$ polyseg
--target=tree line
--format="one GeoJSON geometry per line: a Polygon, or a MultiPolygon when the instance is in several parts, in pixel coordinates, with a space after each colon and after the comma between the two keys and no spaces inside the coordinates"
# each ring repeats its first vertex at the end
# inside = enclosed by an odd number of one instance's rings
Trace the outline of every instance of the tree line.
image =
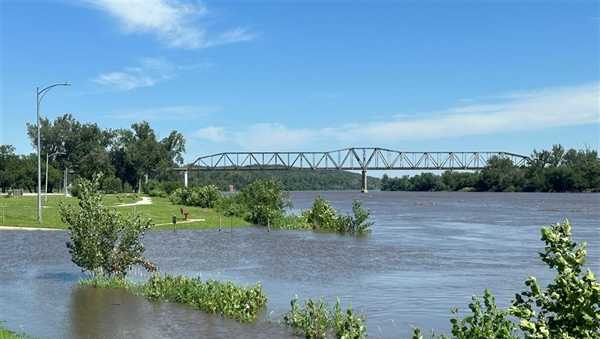
{"type": "Polygon", "coordinates": [[[551,150],[533,151],[526,165],[522,166],[515,166],[509,159],[497,157],[492,158],[483,170],[475,172],[465,172],[447,171],[440,175],[429,173],[424,173],[413,176],[391,177],[384,175],[381,181],[381,189],[385,191],[486,191],[501,192],[600,192],[600,162],[597,151],[588,149],[577,150],[573,149],[566,150],[562,145],[554,145],[551,150]]]}
{"type": "MultiPolygon", "coordinates": [[[[172,180],[174,175],[169,168],[183,163],[183,154],[185,150],[185,139],[181,133],[173,130],[166,138],[158,139],[155,132],[146,121],[132,124],[130,129],[104,129],[93,123],[84,123],[77,121],[71,114],[66,114],[51,121],[42,117],[40,125],[42,172],[45,173],[45,160],[48,155],[48,192],[54,191],[61,186],[62,173],[66,170],[75,174],[75,178],[92,178],[94,174],[100,172],[104,174],[101,187],[106,192],[118,192],[138,190],[147,179],[172,180]]],[[[0,145],[0,188],[3,192],[10,188],[20,188],[35,192],[37,179],[37,154],[17,155],[12,145],[0,145]]],[[[37,149],[37,124],[27,124],[27,132],[33,147],[37,149]]]]}

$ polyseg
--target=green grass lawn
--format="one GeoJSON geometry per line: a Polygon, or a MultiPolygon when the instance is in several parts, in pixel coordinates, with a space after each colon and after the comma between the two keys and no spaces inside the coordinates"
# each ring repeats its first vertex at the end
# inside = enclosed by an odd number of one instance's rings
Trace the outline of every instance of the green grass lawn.
{"type": "MultiPolygon", "coordinates": [[[[214,210],[186,206],[174,205],[166,198],[152,197],[152,205],[125,206],[121,207],[115,206],[124,203],[131,203],[142,199],[136,195],[104,195],[104,206],[111,206],[126,214],[136,213],[151,218],[155,228],[173,229],[172,216],[176,214],[178,222],[177,229],[217,228],[221,222],[224,227],[232,226],[236,227],[249,225],[249,223],[240,218],[231,218],[222,216],[214,210]],[[203,219],[205,220],[188,223],[183,223],[183,217],[180,212],[181,206],[189,211],[189,219],[203,219]]],[[[47,203],[43,211],[43,223],[37,224],[36,207],[37,197],[33,196],[23,197],[0,197],[0,225],[15,226],[55,228],[63,229],[67,226],[61,221],[58,207],[60,202],[67,204],[77,204],[77,198],[58,196],[49,196],[47,203]]]]}
{"type": "Polygon", "coordinates": [[[25,339],[26,337],[22,335],[17,334],[7,329],[0,323],[0,339],[25,339]]]}

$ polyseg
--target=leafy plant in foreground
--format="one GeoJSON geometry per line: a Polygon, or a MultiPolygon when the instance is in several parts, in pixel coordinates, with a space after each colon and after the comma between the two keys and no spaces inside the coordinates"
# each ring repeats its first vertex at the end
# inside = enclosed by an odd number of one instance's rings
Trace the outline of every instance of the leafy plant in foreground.
{"type": "Polygon", "coordinates": [[[283,317],[283,324],[292,327],[296,333],[303,334],[306,338],[317,339],[333,337],[340,339],[358,339],[366,337],[366,327],[364,324],[364,320],[361,316],[357,315],[349,308],[345,311],[341,308],[339,298],[332,310],[322,299],[317,301],[310,299],[306,301],[303,307],[299,306],[297,296],[291,302],[291,309],[283,317]]]}
{"type": "Polygon", "coordinates": [[[515,296],[510,312],[520,319],[519,326],[527,338],[558,338],[562,339],[581,338],[600,338],[600,286],[591,270],[583,271],[586,258],[586,244],[578,245],[571,240],[571,224],[566,222],[542,229],[542,239],[546,244],[544,252],[540,254],[542,260],[551,268],[556,269],[557,275],[544,291],[539,285],[535,277],[529,277],[525,283],[528,289],[515,296]]]}
{"type": "Polygon", "coordinates": [[[141,265],[150,271],[156,270],[155,265],[147,260],[143,255],[145,249],[141,241],[145,231],[151,226],[151,219],[142,219],[138,214],[127,217],[122,216],[118,211],[104,206],[102,202],[102,196],[98,191],[100,183],[101,175],[96,175],[92,181],[82,179],[80,183],[79,201],[78,208],[64,204],[60,204],[60,213],[62,221],[68,225],[70,239],[67,243],[67,247],[74,263],[86,271],[98,274],[111,276],[115,275],[124,277],[129,269],[134,265],[141,265]]]}
{"type": "MultiPolygon", "coordinates": [[[[600,286],[591,270],[582,271],[586,256],[585,244],[578,245],[571,239],[571,224],[566,221],[550,227],[542,228],[542,239],[546,244],[544,252],[540,254],[543,262],[557,271],[557,275],[544,291],[534,277],[529,277],[525,283],[528,289],[516,295],[511,308],[507,311],[497,309],[491,293],[486,290],[484,297],[485,311],[476,297],[469,306],[473,314],[462,319],[458,318],[452,319],[452,338],[499,339],[519,338],[516,333],[517,325],[508,320],[507,315],[517,317],[520,334],[527,339],[600,339],[600,286]]],[[[419,329],[414,329],[413,339],[422,339],[423,337],[419,329]]],[[[443,335],[437,338],[450,338],[443,335]]]]}

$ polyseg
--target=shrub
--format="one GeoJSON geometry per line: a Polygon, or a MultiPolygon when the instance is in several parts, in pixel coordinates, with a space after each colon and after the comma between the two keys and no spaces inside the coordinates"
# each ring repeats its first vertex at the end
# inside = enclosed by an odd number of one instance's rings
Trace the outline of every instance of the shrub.
{"type": "Polygon", "coordinates": [[[231,216],[240,217],[246,219],[248,216],[248,207],[244,203],[241,198],[240,194],[233,194],[231,195],[225,196],[219,200],[216,204],[215,208],[221,213],[226,216],[231,216]]]}
{"type": "Polygon", "coordinates": [[[104,193],[120,193],[122,190],[122,183],[120,179],[115,177],[116,176],[106,176],[108,177],[103,177],[101,184],[101,188],[104,193]]]}
{"type": "Polygon", "coordinates": [[[324,199],[320,196],[317,196],[314,201],[311,209],[306,212],[306,217],[308,222],[312,225],[314,229],[322,229],[326,230],[337,231],[339,222],[339,217],[336,210],[332,207],[328,201],[324,199]]]}
{"type": "Polygon", "coordinates": [[[241,200],[248,210],[247,220],[258,225],[267,225],[270,221],[282,216],[285,208],[291,206],[288,194],[283,192],[281,183],[273,180],[256,180],[242,189],[239,194],[241,200]]]}
{"type": "Polygon", "coordinates": [[[60,213],[62,221],[68,225],[70,240],[66,242],[73,262],[84,270],[97,274],[125,276],[129,268],[134,265],[141,265],[150,270],[154,270],[155,266],[143,257],[144,247],[141,241],[145,231],[150,227],[151,223],[150,219],[143,219],[138,215],[127,217],[122,216],[118,211],[103,206],[101,195],[98,191],[101,175],[96,175],[92,181],[82,179],[79,185],[79,203],[77,208],[64,204],[60,204],[60,213]]]}
{"type": "MultiPolygon", "coordinates": [[[[494,297],[488,289],[485,289],[483,299],[485,308],[482,308],[481,300],[475,296],[472,299],[472,303],[469,304],[469,308],[472,314],[462,319],[458,317],[451,319],[451,332],[454,338],[461,339],[487,339],[491,338],[518,339],[515,333],[516,328],[513,322],[508,319],[508,312],[497,308],[494,297]]],[[[454,314],[458,313],[458,309],[452,309],[454,314]]]]}
{"type": "Polygon", "coordinates": [[[353,215],[341,215],[332,207],[328,201],[318,196],[315,200],[311,209],[305,212],[305,216],[309,224],[312,225],[313,229],[330,231],[342,233],[357,234],[363,234],[369,232],[373,223],[368,221],[370,214],[362,205],[361,201],[353,200],[353,215]]]}
{"type": "Polygon", "coordinates": [[[255,320],[258,314],[266,304],[267,299],[260,284],[250,287],[239,287],[231,282],[222,282],[210,280],[204,282],[199,279],[180,276],[166,276],[154,275],[148,282],[142,285],[140,289],[145,296],[152,300],[161,300],[187,304],[207,312],[219,314],[244,322],[255,320]]]}
{"type": "Polygon", "coordinates": [[[342,310],[338,299],[333,309],[330,309],[328,305],[322,300],[315,301],[311,299],[305,302],[304,307],[299,307],[297,296],[291,302],[291,309],[283,317],[283,323],[288,326],[292,327],[296,333],[303,334],[306,338],[317,339],[331,337],[349,339],[357,339],[366,337],[366,328],[363,318],[353,313],[352,309],[342,310]]]}
{"type": "Polygon", "coordinates": [[[353,215],[350,219],[350,221],[345,223],[346,227],[345,231],[354,234],[363,234],[369,232],[371,227],[374,223],[369,221],[370,212],[363,207],[361,202],[357,200],[354,200],[352,209],[353,211],[353,215]]]}
{"type": "Polygon", "coordinates": [[[309,230],[313,228],[311,224],[308,222],[307,217],[303,214],[298,215],[290,214],[285,214],[287,215],[282,215],[276,218],[271,222],[271,226],[278,229],[295,230],[301,229],[302,230],[309,230]]]}
{"type": "Polygon", "coordinates": [[[541,229],[542,239],[546,244],[544,252],[540,254],[542,260],[551,268],[556,270],[557,274],[554,279],[545,290],[540,287],[535,277],[529,277],[525,283],[528,289],[515,296],[510,312],[520,319],[519,326],[528,338],[600,338],[600,286],[591,270],[583,271],[583,266],[586,260],[586,244],[578,245],[571,240],[571,226],[569,222],[565,222],[541,229]]]}
{"type": "Polygon", "coordinates": [[[216,186],[212,185],[207,185],[207,186],[188,188],[178,188],[169,195],[169,199],[173,204],[177,204],[189,206],[197,206],[203,208],[213,208],[222,197],[222,194],[216,186]]]}

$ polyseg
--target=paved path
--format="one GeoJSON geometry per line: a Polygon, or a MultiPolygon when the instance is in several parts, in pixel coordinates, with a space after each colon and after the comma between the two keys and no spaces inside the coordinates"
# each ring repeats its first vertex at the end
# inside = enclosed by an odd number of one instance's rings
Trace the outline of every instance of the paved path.
{"type": "Polygon", "coordinates": [[[142,200],[132,203],[118,204],[114,206],[118,207],[134,206],[143,205],[151,205],[152,203],[152,199],[149,197],[145,197],[145,196],[140,199],[142,200]]]}
{"type": "MultiPolygon", "coordinates": [[[[197,222],[203,222],[206,220],[204,219],[187,219],[189,220],[177,221],[177,224],[181,224],[197,222]]],[[[154,226],[159,226],[172,225],[172,223],[163,223],[159,224],[155,224],[154,226]]]]}
{"type": "Polygon", "coordinates": [[[65,229],[49,228],[36,227],[14,226],[0,226],[0,231],[3,230],[15,230],[34,231],[65,231],[65,229]]]}

